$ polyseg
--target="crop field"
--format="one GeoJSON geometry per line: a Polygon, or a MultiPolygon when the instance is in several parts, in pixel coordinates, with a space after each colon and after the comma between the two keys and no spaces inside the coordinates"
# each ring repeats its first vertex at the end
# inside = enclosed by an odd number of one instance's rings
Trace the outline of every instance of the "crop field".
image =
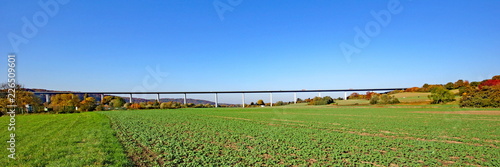
{"type": "MultiPolygon", "coordinates": [[[[6,157],[10,152],[6,149],[7,143],[1,154],[5,157],[0,158],[0,166],[80,166],[130,166],[131,162],[128,160],[123,148],[120,143],[116,138],[108,120],[105,116],[97,113],[89,112],[90,113],[68,114],[48,114],[20,115],[16,116],[16,147],[16,159],[14,160],[6,157]]],[[[0,135],[2,141],[9,141],[9,136],[10,132],[6,130],[1,130],[0,135]]],[[[8,122],[10,117],[0,117],[0,122],[8,122]]]]}
{"type": "Polygon", "coordinates": [[[444,166],[496,166],[500,165],[500,110],[496,109],[425,108],[411,108],[319,107],[274,107],[272,108],[220,108],[198,109],[110,111],[100,112],[109,118],[118,138],[134,165],[151,166],[280,166],[323,166],[327,165],[350,166],[444,166]]]}

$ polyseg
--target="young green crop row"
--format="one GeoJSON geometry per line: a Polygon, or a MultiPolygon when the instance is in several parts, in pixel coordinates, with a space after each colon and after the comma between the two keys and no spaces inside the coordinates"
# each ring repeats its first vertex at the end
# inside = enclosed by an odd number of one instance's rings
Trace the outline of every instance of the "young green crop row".
{"type": "Polygon", "coordinates": [[[208,165],[255,166],[277,165],[322,166],[335,164],[343,166],[376,165],[388,166],[393,165],[418,166],[427,165],[471,165],[494,166],[499,164],[500,150],[498,145],[500,116],[417,113],[411,113],[419,109],[408,109],[318,108],[286,109],[274,108],[254,108],[250,109],[192,109],[101,112],[110,118],[118,137],[124,145],[129,155],[137,165],[156,166],[204,166],[208,165]]]}
{"type": "MultiPolygon", "coordinates": [[[[131,166],[131,162],[127,158],[121,145],[114,135],[114,131],[110,127],[109,120],[103,115],[90,112],[89,113],[69,114],[50,114],[16,115],[17,122],[16,131],[0,131],[0,138],[4,141],[8,141],[8,137],[10,133],[16,133],[16,159],[7,158],[8,153],[8,149],[3,149],[2,154],[0,161],[0,166],[12,166],[21,167],[25,166],[29,167],[34,166],[131,166]]],[[[10,117],[0,117],[0,122],[7,122],[10,117]]]]}

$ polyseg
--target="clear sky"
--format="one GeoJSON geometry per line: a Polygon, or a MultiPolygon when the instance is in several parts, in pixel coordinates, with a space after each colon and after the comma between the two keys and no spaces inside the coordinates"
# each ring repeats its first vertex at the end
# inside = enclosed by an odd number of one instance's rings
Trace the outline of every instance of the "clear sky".
{"type": "MultiPolygon", "coordinates": [[[[175,0],[141,1],[120,1],[116,0],[96,1],[47,0],[33,1],[14,1],[2,0],[0,8],[0,53],[4,55],[14,52],[18,55],[18,81],[26,87],[78,91],[213,91],[238,90],[336,89],[406,87],[420,86],[425,83],[444,83],[460,79],[479,81],[500,74],[500,1],[494,0],[481,1],[381,0],[374,1],[328,0],[306,1],[221,0],[197,1],[175,0]],[[357,48],[357,52],[349,54],[342,50],[342,43],[357,48]],[[360,30],[370,42],[362,41],[356,28],[360,30]]],[[[6,71],[6,58],[0,67],[6,71]]],[[[6,72],[0,78],[7,81],[6,72]]]]}

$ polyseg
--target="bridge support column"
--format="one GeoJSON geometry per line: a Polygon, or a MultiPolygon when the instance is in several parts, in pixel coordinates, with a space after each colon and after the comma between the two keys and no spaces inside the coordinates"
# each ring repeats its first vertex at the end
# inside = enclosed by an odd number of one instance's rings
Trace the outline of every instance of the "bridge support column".
{"type": "Polygon", "coordinates": [[[183,100],[185,106],[187,103],[187,95],[188,94],[184,93],[184,100],[183,98],[184,102],[183,100]]]}
{"type": "Polygon", "coordinates": [[[133,103],[133,99],[132,94],[128,94],[130,95],[129,98],[130,96],[129,103],[133,103]]]}
{"type": "Polygon", "coordinates": [[[50,103],[50,95],[48,94],[45,95],[46,101],[48,103],[50,103]]]}
{"type": "Polygon", "coordinates": [[[297,95],[298,94],[294,93],[294,104],[298,103],[297,102],[297,95]]]}
{"type": "Polygon", "coordinates": [[[157,97],[157,102],[160,103],[160,94],[158,92],[157,97]]]}
{"type": "Polygon", "coordinates": [[[218,95],[219,94],[215,93],[215,106],[217,109],[218,105],[218,95]]]}
{"type": "Polygon", "coordinates": [[[273,105],[273,95],[274,94],[270,93],[270,107],[274,106],[273,105]]]}
{"type": "Polygon", "coordinates": [[[319,97],[322,97],[321,92],[319,92],[319,97]]]}
{"type": "Polygon", "coordinates": [[[245,108],[245,93],[242,93],[242,108],[245,108]]]}
{"type": "Polygon", "coordinates": [[[101,96],[101,100],[100,98],[101,104],[105,104],[103,103],[104,101],[104,94],[99,95],[101,96]]]}
{"type": "Polygon", "coordinates": [[[344,100],[347,100],[347,92],[344,92],[344,100]]]}

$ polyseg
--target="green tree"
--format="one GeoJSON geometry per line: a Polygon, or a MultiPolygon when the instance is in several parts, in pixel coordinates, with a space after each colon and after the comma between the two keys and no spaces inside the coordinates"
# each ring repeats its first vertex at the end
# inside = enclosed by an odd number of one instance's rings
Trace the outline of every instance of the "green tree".
{"type": "Polygon", "coordinates": [[[332,99],[330,96],[326,96],[324,97],[316,97],[312,99],[313,100],[308,103],[311,105],[325,105],[329,104],[334,103],[333,97],[332,99]]]}
{"type": "Polygon", "coordinates": [[[482,82],[478,82],[474,81],[475,82],[471,82],[470,85],[470,86],[474,88],[478,87],[481,83],[482,82]]]}
{"type": "Polygon", "coordinates": [[[109,104],[113,99],[115,99],[115,96],[105,96],[103,97],[105,98],[101,99],[101,103],[106,105],[110,105],[109,104]]]}
{"type": "Polygon", "coordinates": [[[453,94],[448,90],[444,88],[441,87],[437,87],[431,90],[431,95],[428,96],[428,98],[432,100],[431,104],[437,104],[450,102],[455,100],[455,98],[453,94]]]}
{"type": "Polygon", "coordinates": [[[465,82],[466,84],[466,82],[463,81],[465,80],[460,80],[462,79],[458,80],[454,83],[454,88],[457,89],[461,87],[466,86],[465,82]]]}
{"type": "Polygon", "coordinates": [[[120,97],[116,98],[110,101],[109,104],[111,106],[114,108],[119,108],[123,107],[125,103],[126,103],[124,99],[120,97]]]}
{"type": "Polygon", "coordinates": [[[261,99],[257,101],[257,105],[265,105],[265,102],[261,99]]]}
{"type": "Polygon", "coordinates": [[[379,100],[379,95],[375,95],[373,96],[372,96],[370,100],[370,104],[377,104],[379,100]]]}
{"type": "Polygon", "coordinates": [[[449,82],[443,86],[446,88],[446,89],[451,90],[455,88],[455,84],[451,82],[449,82]]]}
{"type": "Polygon", "coordinates": [[[379,95],[373,95],[371,99],[370,100],[370,104],[395,104],[400,103],[399,99],[394,96],[391,96],[387,94],[381,94],[383,95],[377,94],[379,95]]]}

